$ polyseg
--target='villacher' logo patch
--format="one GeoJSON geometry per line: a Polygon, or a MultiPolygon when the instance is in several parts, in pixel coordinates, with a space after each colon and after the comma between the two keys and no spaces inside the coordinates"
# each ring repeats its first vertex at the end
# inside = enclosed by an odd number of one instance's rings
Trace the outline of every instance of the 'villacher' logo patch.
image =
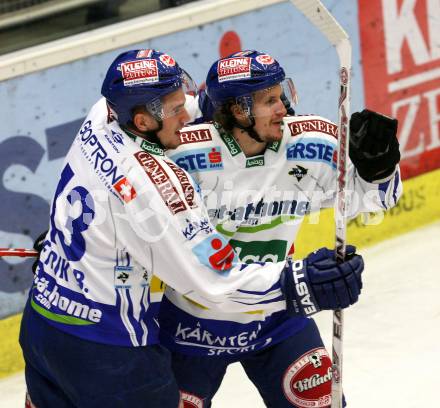
{"type": "Polygon", "coordinates": [[[203,399],[199,397],[196,395],[189,393],[185,391],[180,391],[180,401],[179,408],[204,408],[204,406],[203,399]]]}
{"type": "Polygon", "coordinates": [[[332,377],[331,368],[331,360],[327,352],[324,348],[316,348],[304,354],[289,366],[284,374],[282,382],[283,390],[285,397],[295,406],[303,408],[318,408],[329,407],[331,404],[331,381],[332,377]]]}

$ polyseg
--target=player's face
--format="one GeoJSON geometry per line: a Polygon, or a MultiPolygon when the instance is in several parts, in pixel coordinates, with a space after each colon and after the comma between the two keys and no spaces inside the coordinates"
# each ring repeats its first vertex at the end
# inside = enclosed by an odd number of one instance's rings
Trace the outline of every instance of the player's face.
{"type": "Polygon", "coordinates": [[[180,89],[163,97],[161,101],[162,103],[163,112],[162,129],[157,134],[158,138],[165,148],[172,149],[177,147],[181,144],[180,139],[179,132],[190,119],[189,115],[185,108],[185,93],[180,89]]]}
{"type": "Polygon", "coordinates": [[[273,87],[258,91],[253,94],[253,105],[252,112],[255,119],[255,124],[254,128],[262,140],[266,142],[278,141],[282,139],[282,126],[283,118],[287,113],[286,109],[281,99],[282,92],[282,88],[279,84],[273,87]]]}

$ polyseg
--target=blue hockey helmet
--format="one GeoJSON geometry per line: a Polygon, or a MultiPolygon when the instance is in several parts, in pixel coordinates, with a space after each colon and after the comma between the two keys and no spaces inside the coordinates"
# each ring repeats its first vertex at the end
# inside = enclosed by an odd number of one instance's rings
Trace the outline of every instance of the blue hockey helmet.
{"type": "Polygon", "coordinates": [[[108,70],[101,89],[101,93],[106,99],[110,108],[116,115],[119,124],[124,125],[132,121],[133,109],[138,106],[143,106],[160,122],[163,118],[163,111],[161,101],[162,97],[181,88],[192,87],[196,90],[195,84],[192,80],[173,58],[167,54],[150,49],[128,51],[121,54],[113,61],[108,70]]]}
{"type": "Polygon", "coordinates": [[[225,58],[220,59],[213,64],[208,73],[206,81],[206,91],[212,103],[215,107],[219,107],[227,101],[233,99],[238,99],[245,96],[250,96],[255,92],[264,89],[269,88],[281,83],[285,80],[285,74],[284,70],[274,58],[267,54],[253,50],[246,50],[231,55],[225,58]]]}

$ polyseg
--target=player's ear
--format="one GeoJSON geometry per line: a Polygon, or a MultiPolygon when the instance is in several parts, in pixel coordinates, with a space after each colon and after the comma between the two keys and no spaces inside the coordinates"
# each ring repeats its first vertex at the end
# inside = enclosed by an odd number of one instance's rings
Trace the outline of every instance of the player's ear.
{"type": "Polygon", "coordinates": [[[133,123],[138,130],[142,132],[147,132],[147,131],[155,129],[157,126],[155,119],[148,112],[144,110],[140,110],[140,111],[135,112],[133,118],[133,123]]]}

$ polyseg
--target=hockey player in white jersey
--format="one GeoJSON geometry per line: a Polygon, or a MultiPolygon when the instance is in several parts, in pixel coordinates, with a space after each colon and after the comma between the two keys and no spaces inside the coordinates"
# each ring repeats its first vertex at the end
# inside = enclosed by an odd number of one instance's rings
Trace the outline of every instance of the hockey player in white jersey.
{"type": "MultiPolygon", "coordinates": [[[[233,247],[242,262],[280,262],[293,252],[296,235],[304,216],[312,210],[333,206],[335,197],[337,126],[321,116],[286,116],[286,106],[291,110],[295,99],[293,84],[279,64],[270,55],[254,51],[244,51],[216,61],[209,71],[206,82],[206,91],[215,109],[214,122],[203,123],[184,128],[181,132],[182,146],[167,154],[180,166],[189,172],[201,187],[210,218],[217,230],[233,247]]],[[[269,407],[329,407],[331,399],[331,363],[314,321],[306,317],[315,311],[312,301],[303,317],[293,316],[285,311],[265,311],[256,307],[253,313],[230,314],[199,305],[168,287],[161,308],[161,342],[173,351],[173,368],[182,393],[182,404],[186,407],[210,407],[212,398],[220,385],[228,364],[239,361],[269,407]]],[[[350,156],[354,165],[349,163],[348,188],[352,192],[350,214],[385,210],[396,204],[402,190],[398,165],[400,157],[396,135],[397,121],[372,112],[365,111],[352,115],[350,156]]],[[[186,233],[190,237],[201,228],[193,223],[186,233]]],[[[328,287],[332,285],[323,277],[322,284],[328,287]]],[[[347,291],[341,299],[351,296],[347,291]]]]}
{"type": "Polygon", "coordinates": [[[332,255],[313,255],[298,263],[289,262],[242,264],[228,242],[216,232],[190,176],[164,155],[164,149],[177,147],[180,143],[179,131],[190,118],[185,108],[185,89],[192,82],[171,56],[154,50],[134,50],[119,55],[108,70],[102,86],[103,98],[93,106],[67,154],[51,208],[49,230],[41,246],[33,284],[23,316],[20,339],[26,365],[25,371],[30,400],[36,408],[91,407],[176,408],[179,400],[179,391],[171,371],[169,352],[158,344],[158,311],[162,295],[160,279],[196,303],[213,310],[221,310],[233,313],[252,311],[256,308],[269,311],[290,310],[295,314],[304,314],[311,303],[296,289],[295,281],[301,273],[301,282],[309,291],[318,290],[313,305],[314,309],[347,307],[356,301],[361,289],[362,257],[355,255],[343,265],[327,264],[324,271],[316,269],[332,255]],[[339,285],[328,292],[319,282],[323,273],[339,285]],[[339,301],[341,290],[351,296],[339,301]]]}

